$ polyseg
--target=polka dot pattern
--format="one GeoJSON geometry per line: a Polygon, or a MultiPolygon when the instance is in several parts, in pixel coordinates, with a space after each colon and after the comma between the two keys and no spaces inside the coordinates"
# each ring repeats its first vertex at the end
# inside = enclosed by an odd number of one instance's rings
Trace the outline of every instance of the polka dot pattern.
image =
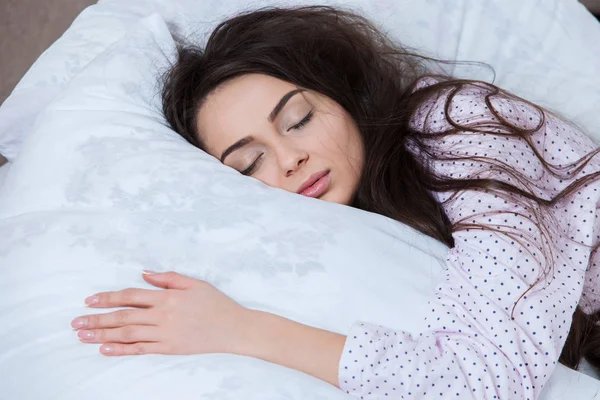
{"type": "MultiPolygon", "coordinates": [[[[435,193],[452,222],[464,226],[454,231],[455,247],[448,251],[445,279],[439,284],[426,316],[427,330],[416,335],[364,321],[357,321],[350,327],[339,365],[339,380],[341,389],[359,399],[414,398],[536,399],[555,368],[570,327],[572,315],[579,301],[587,312],[599,308],[600,257],[590,255],[591,246],[598,242],[600,231],[598,212],[600,181],[588,184],[536,217],[536,209],[516,196],[485,190],[435,193]],[[481,230],[467,224],[483,225],[500,231],[481,230]],[[526,290],[540,278],[534,289],[526,290]]],[[[596,156],[584,169],[567,177],[557,177],[546,171],[524,139],[467,131],[462,131],[427,142],[428,147],[447,158],[481,156],[481,162],[458,160],[433,160],[409,145],[411,151],[439,175],[456,178],[479,177],[494,178],[524,188],[530,185],[538,196],[551,198],[578,178],[600,170],[600,156],[596,156]],[[494,163],[504,163],[528,178],[526,183],[518,175],[502,173],[494,163]]],[[[575,127],[548,113],[545,118],[532,106],[515,98],[492,100],[494,114],[483,98],[490,89],[471,83],[453,98],[450,117],[459,123],[494,122],[500,117],[518,126],[534,128],[543,120],[542,126],[531,135],[535,147],[550,163],[562,166],[572,163],[596,148],[594,142],[575,127]]],[[[432,136],[451,127],[444,116],[447,92],[423,104],[413,118],[414,125],[432,136]]],[[[433,78],[424,78],[417,87],[434,83],[433,78]]]]}

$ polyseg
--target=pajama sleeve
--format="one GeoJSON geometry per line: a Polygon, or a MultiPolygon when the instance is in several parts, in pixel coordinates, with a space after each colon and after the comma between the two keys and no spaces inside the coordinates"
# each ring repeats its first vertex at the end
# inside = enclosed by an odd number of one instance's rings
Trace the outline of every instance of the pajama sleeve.
{"type": "MultiPolygon", "coordinates": [[[[572,219],[574,209],[583,214],[582,203],[568,201],[547,212],[536,222],[531,209],[521,205],[516,196],[499,196],[491,191],[470,189],[455,193],[436,193],[442,203],[456,193],[453,200],[442,204],[451,222],[474,226],[453,232],[455,246],[448,251],[445,277],[437,287],[426,316],[427,330],[418,334],[412,334],[364,321],[357,321],[350,327],[339,365],[338,378],[342,390],[360,399],[419,399],[423,398],[464,399],[536,399],[555,368],[570,328],[572,316],[580,298],[590,251],[585,245],[561,238],[557,224],[567,224],[566,216],[572,219]],[[546,236],[540,235],[539,222],[549,229],[546,236]],[[477,229],[476,224],[494,228],[501,232],[477,229]],[[520,297],[538,278],[542,278],[532,290],[520,297]]],[[[440,139],[438,149],[448,156],[471,155],[491,157],[515,167],[525,174],[541,174],[544,169],[523,141],[494,135],[465,132],[440,139]]],[[[470,87],[452,101],[453,119],[468,123],[476,119],[495,119],[482,97],[486,91],[477,87],[470,87]]],[[[437,161],[433,167],[438,174],[459,179],[470,177],[491,177],[513,183],[515,179],[499,173],[481,163],[461,161],[437,161]]],[[[527,104],[515,100],[495,103],[500,116],[517,124],[537,124],[542,116],[527,104]]],[[[443,128],[444,96],[428,104],[415,118],[420,127],[435,133],[443,128]]],[[[565,145],[561,150],[544,153],[555,161],[574,161],[584,154],[585,146],[576,147],[574,139],[572,147],[565,145]]],[[[542,148],[549,135],[564,131],[562,121],[549,117],[541,131],[533,136],[542,148]]],[[[538,195],[556,194],[560,189],[558,179],[539,175],[542,179],[538,195]]]]}

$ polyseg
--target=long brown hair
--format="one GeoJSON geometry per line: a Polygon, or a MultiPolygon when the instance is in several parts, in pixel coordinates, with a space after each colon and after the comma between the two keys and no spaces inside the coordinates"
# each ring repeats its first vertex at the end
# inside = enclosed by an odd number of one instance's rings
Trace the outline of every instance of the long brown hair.
{"type": "MultiPolygon", "coordinates": [[[[529,129],[513,125],[494,112],[497,122],[496,126],[471,124],[465,125],[452,120],[448,111],[453,98],[467,84],[476,84],[487,89],[486,101],[492,110],[490,99],[495,96],[517,98],[492,84],[478,81],[456,79],[438,74],[439,82],[415,91],[415,84],[420,77],[432,74],[430,61],[442,61],[422,56],[390,40],[372,22],[348,9],[325,6],[302,6],[290,8],[270,7],[242,13],[220,23],[211,34],[204,48],[181,42],[178,47],[178,60],[164,76],[162,96],[164,114],[171,127],[193,145],[205,149],[196,132],[196,115],[207,95],[224,82],[246,73],[259,73],[278,78],[329,97],[347,110],[358,126],[365,146],[365,165],[352,206],[392,218],[444,243],[450,248],[454,247],[453,232],[467,228],[492,229],[492,227],[458,222],[453,225],[441,205],[429,191],[493,190],[500,195],[515,194],[526,203],[537,222],[544,208],[553,205],[597,177],[600,173],[590,174],[578,180],[550,199],[538,197],[533,190],[526,190],[496,179],[447,179],[435,175],[405,148],[409,142],[427,152],[426,135],[410,126],[411,117],[426,98],[443,90],[450,92],[446,104],[446,119],[452,128],[435,136],[439,138],[462,131],[483,132],[499,135],[517,135],[525,140],[545,167],[555,176],[561,176],[554,165],[549,165],[531,143],[530,135],[543,126],[546,112],[528,101],[541,115],[540,125],[529,129]]],[[[588,315],[578,306],[574,314],[571,328],[559,361],[575,370],[583,356],[595,367],[600,367],[600,311],[588,315]]],[[[528,180],[508,164],[497,166],[528,188],[528,180]]],[[[576,173],[583,168],[599,148],[572,165],[576,173]]],[[[484,157],[460,157],[482,162],[484,157]]],[[[540,223],[540,235],[548,234],[540,223]]],[[[429,154],[434,158],[440,159],[439,155],[429,154]]]]}

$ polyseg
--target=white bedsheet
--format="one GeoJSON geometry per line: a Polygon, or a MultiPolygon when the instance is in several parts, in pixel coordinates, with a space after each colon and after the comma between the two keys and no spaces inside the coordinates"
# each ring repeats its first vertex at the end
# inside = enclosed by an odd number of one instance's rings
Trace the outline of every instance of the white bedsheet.
{"type": "Polygon", "coordinates": [[[5,179],[9,169],[9,164],[7,163],[1,166],[0,167],[0,188],[3,186],[5,179]]]}

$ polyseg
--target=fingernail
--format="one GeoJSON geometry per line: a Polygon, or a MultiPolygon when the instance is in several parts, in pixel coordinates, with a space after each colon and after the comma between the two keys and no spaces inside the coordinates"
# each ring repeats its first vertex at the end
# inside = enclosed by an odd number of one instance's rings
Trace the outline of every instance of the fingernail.
{"type": "Polygon", "coordinates": [[[148,270],[143,270],[143,274],[155,274],[156,272],[148,270]]]}
{"type": "Polygon", "coordinates": [[[74,319],[71,324],[73,328],[81,328],[87,325],[87,320],[88,319],[79,317],[75,319],[74,319]]]}
{"type": "Polygon", "coordinates": [[[77,336],[81,339],[91,339],[94,337],[94,333],[91,331],[80,330],[79,332],[78,330],[77,336]]]}
{"type": "Polygon", "coordinates": [[[93,295],[85,299],[85,303],[88,305],[90,305],[98,303],[99,299],[97,295],[93,295]]]}
{"type": "Polygon", "coordinates": [[[100,347],[100,350],[105,353],[111,353],[113,352],[113,348],[109,346],[104,345],[100,347]]]}

